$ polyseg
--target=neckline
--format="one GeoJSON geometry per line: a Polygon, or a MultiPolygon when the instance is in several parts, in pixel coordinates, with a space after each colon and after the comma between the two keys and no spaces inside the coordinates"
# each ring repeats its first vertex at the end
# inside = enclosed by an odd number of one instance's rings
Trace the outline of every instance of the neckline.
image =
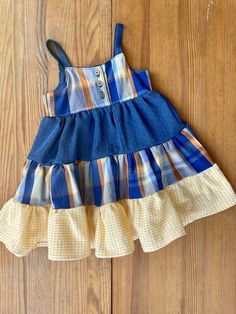
{"type": "Polygon", "coordinates": [[[110,62],[111,62],[115,59],[119,57],[122,57],[125,61],[127,64],[126,58],[123,52],[121,52],[115,55],[111,58],[106,60],[103,62],[102,63],[90,66],[65,66],[64,69],[70,69],[81,70],[79,69],[84,70],[90,70],[95,69],[99,67],[102,68],[100,67],[104,66],[110,62]]]}
{"type": "MultiPolygon", "coordinates": [[[[67,68],[69,70],[79,71],[78,70],[88,71],[95,70],[96,68],[105,66],[105,65],[119,57],[122,58],[127,65],[129,67],[130,67],[124,54],[123,51],[115,55],[111,58],[106,60],[102,63],[91,66],[85,67],[67,66],[63,67],[63,71],[66,72],[67,68]]],[[[52,90],[47,91],[46,93],[42,94],[42,97],[46,97],[51,95],[52,94],[56,95],[60,95],[67,85],[65,81],[64,83],[60,88],[56,87],[52,90]]]]}

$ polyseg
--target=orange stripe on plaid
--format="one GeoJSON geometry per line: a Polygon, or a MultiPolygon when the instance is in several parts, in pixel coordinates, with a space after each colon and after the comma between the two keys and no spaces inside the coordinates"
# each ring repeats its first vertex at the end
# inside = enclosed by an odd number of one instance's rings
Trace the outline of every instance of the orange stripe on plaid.
{"type": "Polygon", "coordinates": [[[137,93],[134,83],[130,69],[127,63],[125,62],[126,69],[130,82],[133,94],[133,97],[136,97],[137,95],[137,93]]]}
{"type": "Polygon", "coordinates": [[[73,195],[73,190],[72,188],[70,176],[69,169],[68,165],[64,165],[64,169],[66,182],[69,196],[70,203],[70,207],[73,208],[75,207],[75,203],[73,195]]]}
{"type": "Polygon", "coordinates": [[[136,161],[136,166],[138,178],[139,185],[141,194],[143,195],[141,196],[145,196],[145,192],[142,180],[143,166],[140,161],[139,158],[139,153],[135,152],[134,155],[134,157],[136,161]]]}
{"type": "Polygon", "coordinates": [[[123,176],[125,183],[125,197],[128,198],[129,198],[128,183],[128,164],[126,155],[124,155],[122,156],[123,160],[123,176]]]}
{"type": "Polygon", "coordinates": [[[102,189],[102,197],[101,204],[105,203],[104,202],[104,177],[102,165],[102,161],[103,160],[99,159],[98,158],[97,163],[99,173],[100,181],[100,185],[102,189]]]}
{"type": "Polygon", "coordinates": [[[94,107],[91,97],[90,93],[89,88],[88,82],[84,73],[83,69],[79,69],[79,67],[77,70],[80,77],[82,87],[88,108],[92,108],[94,107]]]}
{"type": "Polygon", "coordinates": [[[82,196],[81,194],[81,199],[83,199],[84,193],[84,179],[83,175],[84,177],[83,168],[83,162],[82,160],[78,160],[77,163],[78,168],[79,172],[80,189],[82,196]]]}
{"type": "Polygon", "coordinates": [[[181,132],[184,136],[188,138],[189,140],[201,153],[210,163],[214,164],[214,163],[210,156],[209,155],[200,143],[192,136],[184,130],[181,131],[181,132]]]}

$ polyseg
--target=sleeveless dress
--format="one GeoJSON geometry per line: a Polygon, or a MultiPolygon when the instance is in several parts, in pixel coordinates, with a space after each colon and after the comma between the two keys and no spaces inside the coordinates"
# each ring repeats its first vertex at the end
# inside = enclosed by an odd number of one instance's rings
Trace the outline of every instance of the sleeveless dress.
{"type": "Polygon", "coordinates": [[[185,234],[185,226],[195,220],[224,210],[236,204],[236,196],[230,184],[218,166],[211,158],[187,123],[183,121],[167,97],[152,88],[148,69],[134,70],[128,64],[122,49],[123,24],[116,24],[114,38],[114,56],[101,64],[89,67],[73,67],[59,43],[49,38],[46,43],[48,49],[58,62],[59,68],[59,81],[57,87],[43,96],[43,101],[47,114],[42,117],[34,142],[22,168],[22,177],[15,195],[6,202],[0,212],[0,239],[10,252],[19,257],[27,255],[34,248],[48,246],[48,259],[58,261],[82,259],[90,255],[93,249],[97,258],[109,258],[127,255],[135,250],[135,242],[138,238],[144,252],[151,252],[159,249],[185,234]]]}

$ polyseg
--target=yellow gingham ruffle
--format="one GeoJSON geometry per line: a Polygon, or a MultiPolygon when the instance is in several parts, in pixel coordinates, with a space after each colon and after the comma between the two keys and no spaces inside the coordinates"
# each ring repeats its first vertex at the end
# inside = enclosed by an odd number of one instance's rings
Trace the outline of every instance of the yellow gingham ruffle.
{"type": "Polygon", "coordinates": [[[135,247],[134,240],[139,239],[144,252],[150,252],[161,248],[177,238],[186,234],[184,227],[195,220],[224,210],[236,204],[236,196],[230,184],[224,176],[216,163],[213,166],[198,174],[183,179],[177,183],[171,185],[163,190],[149,196],[139,199],[129,199],[107,204],[100,207],[90,206],[83,206],[67,209],[53,209],[49,206],[41,207],[18,203],[13,197],[5,204],[0,212],[0,239],[12,253],[19,257],[27,255],[32,249],[41,246],[48,246],[48,258],[55,261],[64,260],[75,260],[85,258],[91,254],[91,249],[95,249],[95,256],[102,258],[117,257],[132,253],[135,247]]]}

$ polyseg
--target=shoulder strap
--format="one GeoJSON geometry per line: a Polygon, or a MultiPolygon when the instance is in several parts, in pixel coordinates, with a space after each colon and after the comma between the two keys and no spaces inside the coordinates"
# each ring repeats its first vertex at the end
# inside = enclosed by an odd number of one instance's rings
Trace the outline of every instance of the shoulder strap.
{"type": "Polygon", "coordinates": [[[46,42],[47,47],[52,56],[58,61],[59,65],[63,66],[64,67],[71,66],[70,62],[64,51],[59,43],[54,40],[50,39],[49,38],[46,42]]]}
{"type": "Polygon", "coordinates": [[[114,56],[122,52],[122,38],[124,27],[124,25],[120,23],[117,23],[115,28],[114,39],[114,47],[113,54],[114,56]]]}
{"type": "Polygon", "coordinates": [[[46,45],[49,51],[54,58],[58,61],[59,71],[59,80],[58,89],[64,81],[65,79],[65,75],[64,68],[67,67],[72,66],[66,54],[59,43],[54,40],[50,39],[49,38],[46,42],[46,45]]]}

